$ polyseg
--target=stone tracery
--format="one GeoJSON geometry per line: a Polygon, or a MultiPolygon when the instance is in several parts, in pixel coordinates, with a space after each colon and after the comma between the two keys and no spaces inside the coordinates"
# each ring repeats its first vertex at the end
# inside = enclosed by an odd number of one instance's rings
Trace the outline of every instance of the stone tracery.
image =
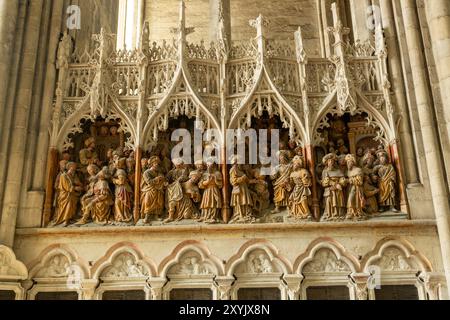
{"type": "MultiPolygon", "coordinates": [[[[94,52],[72,53],[68,34],[61,41],[58,56],[59,77],[55,100],[51,149],[54,161],[49,181],[57,180],[66,173],[67,167],[57,171],[57,151],[61,152],[58,160],[77,161],[80,150],[80,136],[88,137],[86,122],[93,128],[104,123],[117,129],[121,136],[119,145],[110,148],[110,156],[96,145],[99,160],[89,159],[78,168],[84,190],[68,191],[56,184],[47,186],[44,226],[49,222],[57,209],[58,195],[72,197],[79,208],[63,221],[68,225],[77,217],[83,226],[90,221],[103,224],[127,225],[132,219],[135,224],[146,217],[141,212],[142,175],[146,172],[149,158],[158,157],[164,164],[154,170],[167,174],[172,167],[168,154],[167,136],[173,120],[203,121],[207,129],[218,129],[221,136],[227,128],[253,128],[255,119],[278,118],[282,128],[288,132],[282,148],[291,162],[297,156],[297,173],[301,173],[303,179],[290,179],[284,189],[289,194],[277,205],[275,182],[249,172],[259,168],[245,168],[242,172],[253,192],[261,203],[252,203],[248,209],[265,219],[246,219],[242,222],[287,221],[284,217],[267,217],[267,209],[292,208],[291,192],[303,184],[306,189],[295,204],[303,206],[302,220],[320,219],[322,210],[325,221],[330,218],[323,192],[334,187],[323,181],[321,160],[328,154],[336,154],[340,166],[352,154],[355,159],[353,167],[363,172],[357,186],[352,188],[355,175],[348,175],[346,168],[342,168],[340,188],[365,191],[357,193],[363,208],[355,210],[345,191],[341,191],[341,210],[358,213],[352,216],[362,220],[380,209],[405,211],[405,198],[398,159],[392,156],[396,151],[396,134],[388,77],[384,72],[386,61],[382,32],[377,30],[377,45],[356,41],[353,45],[347,41],[347,30],[342,24],[338,10],[334,7],[334,26],[328,29],[335,39],[333,56],[329,59],[308,57],[304,51],[301,28],[295,33],[294,40],[276,41],[265,38],[265,30],[271,26],[261,15],[250,24],[256,28],[257,37],[246,43],[229,43],[223,34],[211,45],[188,43],[185,37],[194,30],[185,26],[185,9],[182,1],[180,12],[180,24],[176,30],[177,38],[171,42],[165,41],[159,44],[148,39],[148,25],[144,24],[142,44],[135,50],[114,50],[113,37],[104,31],[92,38],[96,43],[94,52]],[[379,157],[369,169],[364,166],[364,158],[381,154],[381,147],[385,153],[381,169],[379,157]],[[84,201],[89,193],[108,194],[103,203],[84,201]],[[329,139],[333,135],[339,136],[339,127],[334,125],[335,121],[343,121],[348,131],[345,137],[329,139]],[[90,204],[98,207],[103,218],[97,219],[89,210],[90,204]],[[129,200],[119,202],[126,212],[117,213],[119,197],[129,200]],[[92,175],[87,174],[87,164],[97,165],[92,175]],[[314,155],[308,150],[311,146],[317,148],[314,155]],[[382,192],[391,194],[388,202],[382,192]],[[391,181],[382,182],[387,174],[391,181]],[[71,149],[75,156],[66,156],[71,149]]],[[[194,178],[196,170],[184,164],[187,174],[179,182],[183,184],[180,192],[188,197],[198,212],[203,190],[187,193],[186,184],[206,183],[201,176],[194,178]]],[[[229,191],[229,167],[220,166],[225,184],[223,194],[214,194],[220,198],[223,222],[228,222],[233,215],[225,212],[232,206],[229,191]]],[[[330,220],[337,221],[346,214],[335,212],[330,220]]],[[[67,179],[68,185],[78,185],[74,176],[67,179]]],[[[193,212],[184,216],[197,218],[193,212]]],[[[165,205],[162,211],[169,212],[169,206],[165,205]]],[[[169,203],[168,195],[164,195],[164,202],[169,203]]]]}

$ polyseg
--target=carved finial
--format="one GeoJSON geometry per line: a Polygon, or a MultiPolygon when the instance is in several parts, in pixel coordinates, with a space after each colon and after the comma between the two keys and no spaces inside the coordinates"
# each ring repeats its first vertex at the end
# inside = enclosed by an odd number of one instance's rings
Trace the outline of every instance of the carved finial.
{"type": "Polygon", "coordinates": [[[295,33],[295,40],[296,48],[297,62],[300,63],[307,63],[307,59],[305,49],[304,51],[304,46],[303,41],[301,27],[298,27],[298,29],[295,33]]]}
{"type": "Polygon", "coordinates": [[[335,39],[334,50],[336,55],[345,55],[345,42],[344,37],[350,33],[350,28],[344,27],[340,15],[340,11],[336,3],[332,3],[333,26],[328,28],[328,32],[333,34],[335,39]]]}
{"type": "Polygon", "coordinates": [[[267,20],[261,13],[256,19],[252,20],[249,21],[250,26],[256,28],[257,32],[257,37],[263,37],[264,35],[264,29],[266,26],[267,28],[269,24],[269,20],[267,20]]]}
{"type": "Polygon", "coordinates": [[[141,51],[146,51],[149,49],[150,45],[150,30],[149,21],[145,21],[141,32],[140,42],[139,47],[141,51]]]}
{"type": "Polygon", "coordinates": [[[116,41],[115,42],[116,35],[114,34],[108,34],[104,28],[101,28],[100,32],[99,34],[95,34],[91,37],[97,44],[97,48],[96,50],[99,57],[99,63],[102,64],[107,63],[108,59],[113,52],[115,51],[115,47],[116,41]]]}
{"type": "Polygon", "coordinates": [[[229,39],[228,39],[226,30],[224,13],[223,0],[221,0],[219,6],[218,30],[217,35],[217,54],[219,61],[226,62],[228,58],[229,52],[229,39]]]}
{"type": "Polygon", "coordinates": [[[387,51],[386,44],[385,45],[384,31],[382,27],[381,23],[377,23],[375,31],[375,44],[376,54],[379,55],[386,55],[387,51]]]}
{"type": "Polygon", "coordinates": [[[60,40],[58,49],[57,58],[57,64],[56,62],[57,69],[68,68],[72,51],[72,39],[71,37],[66,30],[63,35],[62,39],[60,40]]]}

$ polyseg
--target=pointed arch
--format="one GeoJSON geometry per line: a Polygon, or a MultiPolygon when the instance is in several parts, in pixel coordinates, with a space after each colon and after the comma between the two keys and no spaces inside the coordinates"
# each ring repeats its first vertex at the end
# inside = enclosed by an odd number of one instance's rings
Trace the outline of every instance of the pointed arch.
{"type": "MultiPolygon", "coordinates": [[[[71,114],[63,123],[54,142],[55,147],[60,151],[63,151],[73,146],[73,145],[70,135],[82,132],[81,127],[81,120],[86,120],[95,121],[96,116],[91,113],[89,103],[91,98],[89,94],[80,102],[76,106],[76,111],[71,114]]],[[[115,119],[121,119],[120,128],[125,133],[130,134],[130,137],[126,144],[129,148],[133,148],[136,140],[136,129],[133,120],[125,113],[119,100],[111,94],[107,94],[110,103],[107,112],[106,118],[110,120],[115,119]]]]}
{"type": "Polygon", "coordinates": [[[158,273],[160,277],[167,277],[170,273],[175,271],[175,267],[181,265],[183,258],[190,254],[194,254],[199,260],[199,263],[203,268],[205,272],[218,276],[224,275],[224,266],[222,261],[211,253],[207,247],[207,246],[200,242],[195,240],[188,240],[179,244],[172,252],[172,253],[161,262],[158,268],[158,273]]]}
{"type": "Polygon", "coordinates": [[[222,135],[221,126],[216,116],[213,115],[193,88],[192,84],[189,80],[189,75],[183,67],[179,67],[175,73],[171,86],[162,99],[155,108],[151,110],[148,118],[143,130],[143,139],[144,147],[147,148],[151,142],[156,142],[158,131],[165,131],[168,127],[168,121],[172,118],[184,115],[199,120],[207,122],[207,129],[217,129],[222,140],[222,135]],[[178,106],[178,101],[182,101],[182,103],[186,103],[187,106],[179,109],[178,106]],[[177,107],[172,111],[170,107],[174,101],[177,107]],[[178,90],[183,86],[183,91],[178,90]]]}
{"type": "Polygon", "coordinates": [[[89,276],[88,268],[86,262],[73,250],[68,246],[64,244],[56,244],[48,247],[41,252],[38,257],[29,264],[29,279],[40,278],[55,278],[64,279],[70,277],[75,271],[77,277],[82,280],[88,278],[89,276]]]}
{"type": "Polygon", "coordinates": [[[15,254],[12,249],[4,245],[0,245],[0,281],[4,280],[8,281],[13,280],[23,280],[27,279],[28,275],[28,271],[26,267],[22,262],[17,259],[15,254]]]}
{"type": "Polygon", "coordinates": [[[270,269],[261,271],[260,273],[271,273],[292,274],[292,265],[288,260],[279,253],[279,251],[274,244],[266,240],[260,239],[256,239],[248,242],[241,246],[237,253],[230,258],[225,267],[227,277],[228,276],[233,276],[237,273],[249,273],[249,270],[246,270],[245,265],[249,262],[249,258],[256,253],[259,252],[266,256],[262,258],[268,258],[271,267],[270,269]]]}
{"type": "Polygon", "coordinates": [[[304,253],[299,256],[295,261],[294,266],[294,272],[297,274],[301,274],[304,272],[304,268],[311,262],[314,260],[318,252],[322,250],[327,250],[331,251],[334,255],[338,262],[342,262],[349,268],[348,273],[357,272],[360,270],[360,265],[357,258],[350,253],[337,241],[331,238],[326,237],[322,237],[317,239],[310,243],[310,244],[304,253]]]}
{"type": "Polygon", "coordinates": [[[128,260],[132,262],[132,268],[137,271],[130,275],[126,269],[125,272],[127,277],[141,277],[156,276],[156,266],[153,261],[145,257],[145,256],[135,243],[128,242],[120,242],[110,248],[101,259],[95,262],[91,270],[92,279],[98,279],[102,277],[110,277],[114,274],[113,270],[115,262],[126,263],[128,260]]]}
{"type": "MultiPolygon", "coordinates": [[[[269,73],[263,64],[256,72],[254,76],[254,83],[251,89],[231,116],[228,128],[233,129],[240,128],[242,118],[245,117],[246,126],[248,127],[251,120],[252,116],[256,116],[258,110],[254,110],[253,106],[256,99],[261,96],[261,92],[258,91],[264,91],[264,95],[269,97],[269,102],[271,98],[278,105],[273,109],[265,108],[269,113],[278,115],[282,121],[285,128],[290,128],[290,138],[303,145],[307,144],[309,141],[307,132],[298,111],[291,107],[284,97],[279,91],[271,78],[269,73]],[[268,87],[261,90],[261,86],[266,83],[268,87]]],[[[260,107],[260,112],[263,112],[260,107]]]]}
{"type": "Polygon", "coordinates": [[[379,241],[375,246],[373,250],[366,254],[362,260],[362,270],[367,271],[370,266],[375,265],[380,266],[383,270],[387,267],[382,259],[388,256],[387,254],[389,250],[395,251],[391,260],[392,264],[387,271],[405,271],[412,270],[416,265],[421,272],[433,272],[433,267],[430,261],[422,254],[408,241],[402,238],[388,237],[379,241]],[[399,257],[407,259],[399,261],[399,257]]]}
{"type": "MultiPolygon", "coordinates": [[[[395,128],[391,128],[387,119],[377,108],[373,106],[359,90],[355,89],[357,98],[359,100],[357,113],[360,112],[364,112],[368,114],[368,125],[370,125],[381,130],[382,134],[384,133],[387,142],[391,141],[395,139],[395,128]]],[[[335,88],[325,99],[314,116],[311,129],[312,141],[316,144],[317,136],[316,138],[317,130],[324,126],[324,123],[328,114],[338,114],[342,111],[337,110],[337,91],[335,88]]],[[[343,112],[344,115],[347,112],[343,112]]]]}

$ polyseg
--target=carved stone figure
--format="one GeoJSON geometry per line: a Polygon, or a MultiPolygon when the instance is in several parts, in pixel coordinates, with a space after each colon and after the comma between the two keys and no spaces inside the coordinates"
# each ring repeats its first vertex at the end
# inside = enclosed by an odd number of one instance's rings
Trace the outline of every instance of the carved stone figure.
{"type": "Polygon", "coordinates": [[[327,155],[323,159],[323,161],[325,168],[322,173],[322,185],[325,189],[323,194],[325,211],[322,219],[325,220],[334,220],[343,219],[345,212],[345,207],[344,188],[346,184],[346,180],[344,174],[341,169],[337,167],[337,158],[335,154],[332,153],[327,155]]]}
{"type": "Polygon", "coordinates": [[[194,256],[190,256],[183,258],[183,260],[180,264],[176,266],[172,272],[177,273],[175,274],[194,275],[203,275],[210,274],[209,268],[205,264],[200,261],[198,257],[194,256]]]}
{"type": "Polygon", "coordinates": [[[135,177],[136,179],[135,172],[136,164],[135,155],[134,151],[131,151],[128,156],[126,160],[126,168],[128,180],[131,186],[134,187],[135,183],[135,177]]]}
{"type": "Polygon", "coordinates": [[[59,178],[57,191],[58,190],[56,211],[52,224],[57,225],[64,224],[66,227],[74,217],[77,210],[77,206],[80,194],[83,190],[83,186],[80,181],[76,174],[77,164],[73,162],[69,162],[66,166],[67,171],[62,173],[59,178]]]}
{"type": "Polygon", "coordinates": [[[129,183],[127,174],[125,170],[126,168],[126,159],[122,158],[117,161],[116,166],[116,171],[113,180],[112,180],[115,186],[114,221],[120,223],[129,223],[132,219],[133,215],[132,214],[133,191],[129,183]]]}
{"type": "Polygon", "coordinates": [[[364,184],[364,175],[362,169],[356,166],[356,158],[350,154],[346,156],[348,185],[347,188],[347,214],[346,219],[363,219],[365,215],[364,209],[366,204],[365,199],[363,184],[364,184]]]}
{"type": "Polygon", "coordinates": [[[77,225],[82,225],[87,224],[91,220],[95,223],[104,225],[108,223],[111,217],[111,208],[114,203],[112,194],[107,180],[108,174],[108,168],[106,167],[96,175],[96,181],[93,187],[93,196],[85,201],[82,208],[83,216],[79,222],[77,222],[77,225]]]}
{"type": "Polygon", "coordinates": [[[290,175],[292,171],[292,166],[289,162],[288,152],[284,151],[279,151],[279,158],[280,164],[277,166],[276,171],[270,178],[275,181],[273,182],[274,190],[274,200],[275,208],[273,212],[276,213],[280,212],[282,208],[288,207],[289,203],[289,197],[291,190],[290,179],[290,175]]]}
{"type": "Polygon", "coordinates": [[[83,168],[87,168],[88,165],[93,164],[100,165],[98,155],[95,149],[96,145],[95,144],[95,139],[91,137],[85,140],[85,148],[81,150],[80,150],[79,154],[80,162],[83,167],[83,168]]]}
{"type": "Polygon", "coordinates": [[[56,209],[59,190],[60,178],[63,173],[66,172],[66,166],[69,161],[64,159],[59,162],[59,170],[55,180],[54,187],[55,195],[54,193],[54,198],[53,207],[55,207],[56,209]]]}
{"type": "Polygon", "coordinates": [[[59,43],[57,55],[57,61],[56,65],[58,69],[68,68],[71,54],[72,52],[72,39],[68,33],[69,32],[65,31],[62,38],[59,43]]]}
{"type": "Polygon", "coordinates": [[[183,184],[189,181],[192,183],[192,179],[196,179],[194,176],[190,177],[188,169],[182,159],[174,159],[173,162],[176,167],[168,173],[167,178],[171,184],[168,187],[167,191],[168,209],[169,217],[163,222],[166,223],[174,221],[179,221],[185,219],[189,219],[196,213],[196,209],[191,199],[191,196],[184,192],[187,186],[183,184]]]}
{"type": "Polygon", "coordinates": [[[201,212],[201,216],[198,222],[212,223],[216,223],[218,218],[218,212],[222,207],[222,194],[221,190],[223,187],[223,180],[221,172],[216,169],[215,161],[211,160],[207,163],[207,171],[203,173],[202,177],[199,184],[200,189],[204,190],[202,201],[200,205],[201,212]]]}
{"type": "Polygon", "coordinates": [[[38,277],[53,278],[63,278],[68,276],[70,272],[70,267],[68,259],[65,256],[61,255],[57,255],[51,258],[51,259],[45,267],[38,272],[38,277]]]}
{"type": "Polygon", "coordinates": [[[86,193],[82,196],[81,201],[80,200],[82,209],[86,207],[88,203],[92,201],[95,196],[94,191],[94,186],[98,179],[97,180],[97,175],[99,171],[99,169],[96,165],[92,164],[87,167],[88,179],[87,178],[88,183],[85,188],[86,193]]]}
{"type": "Polygon", "coordinates": [[[165,204],[164,197],[165,188],[167,184],[166,180],[160,170],[160,159],[154,155],[148,161],[149,169],[144,172],[141,181],[141,218],[145,219],[145,223],[149,223],[154,218],[160,218],[163,213],[165,204]]]}
{"type": "Polygon", "coordinates": [[[230,183],[233,188],[231,198],[231,206],[234,210],[233,211],[233,216],[230,222],[232,223],[241,222],[247,223],[250,222],[254,222],[255,218],[253,216],[253,200],[250,191],[248,187],[249,179],[246,174],[241,165],[238,164],[240,158],[236,157],[231,158],[232,167],[230,173],[230,183]]]}
{"type": "Polygon", "coordinates": [[[274,271],[273,266],[270,260],[266,254],[265,253],[255,254],[257,253],[252,253],[249,257],[246,264],[246,270],[245,268],[246,273],[252,273],[256,274],[265,273],[273,273],[274,271]]]}
{"type": "Polygon", "coordinates": [[[304,167],[302,158],[296,155],[292,161],[293,165],[293,170],[290,176],[291,183],[294,187],[292,192],[289,198],[289,211],[292,216],[296,218],[303,219],[312,219],[312,217],[309,206],[309,201],[311,194],[310,187],[312,186],[312,182],[311,177],[309,173],[304,167]]]}
{"type": "Polygon", "coordinates": [[[396,203],[396,172],[392,164],[389,163],[387,152],[383,150],[377,150],[377,156],[379,163],[374,169],[374,172],[378,175],[379,179],[378,183],[379,191],[379,205],[381,210],[388,210],[397,211],[395,207],[396,203]]]}
{"type": "Polygon", "coordinates": [[[261,174],[261,167],[256,167],[251,170],[250,190],[252,194],[255,212],[261,214],[265,210],[269,208],[270,204],[270,196],[269,187],[265,176],[261,174]]]}
{"type": "Polygon", "coordinates": [[[121,254],[112,262],[112,266],[107,269],[104,274],[105,277],[124,278],[122,277],[137,278],[146,276],[146,273],[142,266],[135,262],[130,254],[121,254]]]}

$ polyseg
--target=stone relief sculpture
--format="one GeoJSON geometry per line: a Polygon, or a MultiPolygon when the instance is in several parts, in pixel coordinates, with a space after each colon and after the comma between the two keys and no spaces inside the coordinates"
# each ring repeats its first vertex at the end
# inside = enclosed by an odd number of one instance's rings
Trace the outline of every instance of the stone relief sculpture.
{"type": "Polygon", "coordinates": [[[348,181],[347,192],[347,214],[346,219],[354,219],[359,220],[364,218],[365,216],[364,208],[366,203],[363,186],[364,182],[364,175],[362,169],[356,166],[356,158],[350,154],[345,156],[345,160],[347,164],[347,177],[348,181]]]}
{"type": "MultiPolygon", "coordinates": [[[[396,209],[404,198],[399,163],[390,163],[391,146],[388,141],[395,141],[396,128],[384,128],[378,118],[387,116],[390,95],[370,91],[365,104],[361,104],[354,91],[359,87],[363,96],[367,93],[359,82],[374,83],[374,79],[383,79],[385,75],[377,75],[386,61],[374,59],[373,53],[358,56],[360,65],[356,71],[345,55],[355,56],[355,44],[348,43],[350,50],[337,50],[335,58],[318,61],[307,60],[299,31],[295,42],[283,44],[267,40],[266,46],[256,43],[232,43],[225,35],[221,20],[218,43],[207,49],[204,45],[186,44],[185,32],[191,30],[182,25],[177,28],[178,42],[150,46],[136,57],[133,52],[114,50],[114,38],[103,30],[95,37],[95,50],[84,57],[70,54],[72,41],[66,32],[60,42],[57,64],[63,79],[59,81],[54,115],[55,125],[51,143],[61,152],[54,163],[48,190],[52,191],[50,211],[44,225],[67,226],[76,221],[75,226],[92,225],[115,225],[176,223],[217,223],[220,209],[232,208],[223,220],[233,223],[276,222],[295,223],[302,220],[341,221],[346,220],[357,221],[396,209]],[[208,130],[214,127],[227,128],[280,129],[279,165],[270,176],[261,175],[262,163],[242,165],[235,159],[228,166],[198,162],[192,165],[170,157],[175,142],[170,141],[170,135],[178,126],[192,133],[194,118],[206,120],[208,130]],[[188,58],[192,80],[174,78],[175,71],[188,58]],[[139,68],[148,66],[148,72],[132,72],[120,69],[120,79],[115,79],[114,73],[125,62],[139,68]],[[303,94],[305,99],[280,99],[287,90],[303,94]],[[338,102],[328,107],[325,116],[318,110],[327,97],[338,102]],[[299,76],[287,70],[301,66],[302,73],[308,72],[315,76],[299,76]],[[137,105],[140,98],[149,100],[147,114],[137,105]],[[137,130],[136,123],[144,119],[144,114],[150,119],[143,130],[137,130]],[[177,98],[164,96],[173,83],[176,87],[177,98]],[[366,66],[371,76],[352,74],[366,66]],[[270,71],[256,79],[262,64],[270,71]],[[157,110],[161,97],[171,102],[157,110]],[[80,123],[68,123],[76,112],[80,123]],[[149,88],[143,91],[139,84],[147,80],[149,88]],[[219,108],[221,98],[231,109],[219,108]],[[315,129],[301,132],[307,122],[315,129]],[[258,84],[266,95],[251,89],[258,84]],[[91,104],[83,110],[83,100],[89,100],[91,104]],[[92,74],[92,80],[84,79],[82,74],[92,74]],[[245,100],[252,101],[248,106],[242,105],[245,100]],[[65,80],[68,89],[61,89],[65,80]],[[334,90],[338,96],[329,97],[334,90]],[[315,155],[314,148],[322,149],[315,155]],[[228,71],[226,62],[232,62],[228,71]],[[224,66],[226,72],[218,72],[224,66]]],[[[253,25],[264,34],[264,17],[253,25]]],[[[330,28],[337,37],[341,28],[330,28]]]]}
{"type": "Polygon", "coordinates": [[[48,278],[61,278],[68,277],[70,273],[70,265],[69,261],[67,257],[63,255],[56,255],[49,260],[41,270],[37,273],[37,277],[48,278]]]}
{"type": "Polygon", "coordinates": [[[153,219],[161,219],[165,205],[164,193],[167,182],[160,170],[160,165],[161,161],[158,157],[154,156],[147,161],[143,159],[146,168],[148,162],[148,169],[143,174],[141,182],[141,218],[145,220],[145,223],[149,223],[153,219]]]}
{"type": "Polygon", "coordinates": [[[175,168],[170,171],[167,176],[168,181],[171,183],[167,189],[168,212],[169,216],[164,222],[167,223],[180,220],[194,218],[197,214],[197,210],[192,200],[198,202],[200,196],[194,186],[198,183],[199,176],[195,174],[190,175],[188,168],[184,163],[182,159],[177,159],[173,160],[175,168]]]}
{"type": "Polygon", "coordinates": [[[223,180],[221,172],[216,169],[215,159],[209,159],[207,163],[207,170],[203,174],[199,184],[200,189],[204,190],[200,207],[201,211],[201,215],[198,221],[208,223],[216,223],[218,220],[218,215],[219,211],[222,207],[222,194],[221,190],[223,187],[223,180]]]}
{"type": "Polygon", "coordinates": [[[325,167],[322,174],[322,185],[325,190],[323,195],[324,199],[324,214],[322,218],[324,220],[336,220],[343,219],[345,214],[345,204],[344,189],[346,185],[346,180],[344,174],[337,165],[337,158],[336,154],[332,153],[325,156],[323,160],[325,167]]]}
{"type": "Polygon", "coordinates": [[[307,263],[303,269],[303,272],[309,273],[324,272],[339,272],[350,271],[349,267],[343,260],[338,260],[335,254],[330,250],[326,249],[322,249],[317,252],[311,262],[307,263]]]}
{"type": "Polygon", "coordinates": [[[124,253],[118,256],[113,260],[112,265],[105,270],[102,274],[102,277],[111,278],[122,278],[126,277],[129,278],[133,278],[146,277],[148,274],[144,267],[136,262],[134,257],[130,254],[124,253]]]}
{"type": "Polygon", "coordinates": [[[293,165],[292,172],[290,175],[290,182],[293,186],[293,190],[289,198],[289,210],[291,215],[296,218],[301,219],[307,219],[311,220],[312,217],[309,206],[309,202],[311,194],[310,187],[312,186],[312,182],[311,177],[308,171],[304,169],[302,157],[296,155],[292,161],[293,165]]]}
{"type": "Polygon", "coordinates": [[[251,253],[246,262],[245,273],[261,274],[264,273],[273,273],[274,269],[272,263],[266,253],[251,253]]]}
{"type": "Polygon", "coordinates": [[[77,168],[77,164],[73,162],[69,162],[66,166],[67,171],[63,172],[59,177],[58,181],[57,194],[57,202],[55,215],[52,224],[57,225],[64,224],[65,226],[69,225],[71,221],[75,216],[77,208],[77,205],[80,194],[83,190],[83,187],[76,173],[77,168]]]}
{"type": "Polygon", "coordinates": [[[279,166],[275,169],[275,173],[270,178],[275,181],[273,182],[274,190],[274,200],[275,208],[274,213],[277,213],[281,211],[281,209],[289,206],[289,195],[291,190],[290,179],[290,175],[292,170],[292,166],[289,162],[289,157],[286,151],[282,150],[279,153],[279,166]]]}
{"type": "Polygon", "coordinates": [[[242,165],[238,164],[239,158],[234,156],[231,160],[232,167],[230,171],[230,183],[233,188],[231,196],[231,206],[234,210],[232,220],[231,218],[231,223],[244,223],[255,222],[256,220],[253,214],[253,208],[254,204],[248,185],[249,179],[244,170],[242,165]]]}
{"type": "Polygon", "coordinates": [[[126,158],[121,158],[116,163],[116,171],[113,179],[112,180],[115,186],[115,192],[114,215],[114,221],[120,223],[127,223],[131,222],[132,218],[133,196],[133,191],[131,188],[126,170],[126,158]]]}
{"type": "Polygon", "coordinates": [[[204,263],[200,257],[195,254],[190,253],[185,255],[181,258],[179,263],[172,267],[171,268],[168,273],[170,274],[185,275],[205,275],[212,274],[210,267],[205,263],[204,263]]]}
{"type": "Polygon", "coordinates": [[[384,150],[377,150],[377,156],[379,164],[374,167],[374,172],[379,178],[378,182],[379,194],[379,206],[382,208],[387,208],[393,211],[397,211],[395,207],[396,201],[396,191],[395,187],[396,183],[396,172],[393,166],[389,162],[387,152],[384,150]]]}
{"type": "Polygon", "coordinates": [[[406,271],[413,270],[413,268],[404,255],[399,249],[395,248],[390,248],[385,251],[381,259],[379,260],[378,264],[382,270],[389,271],[406,271]]]}
{"type": "Polygon", "coordinates": [[[114,204],[113,198],[107,179],[109,175],[107,166],[96,175],[96,181],[93,187],[93,197],[85,201],[82,208],[83,216],[81,220],[76,224],[80,225],[87,224],[90,220],[97,224],[105,225],[109,223],[111,218],[112,207],[114,204]]]}

